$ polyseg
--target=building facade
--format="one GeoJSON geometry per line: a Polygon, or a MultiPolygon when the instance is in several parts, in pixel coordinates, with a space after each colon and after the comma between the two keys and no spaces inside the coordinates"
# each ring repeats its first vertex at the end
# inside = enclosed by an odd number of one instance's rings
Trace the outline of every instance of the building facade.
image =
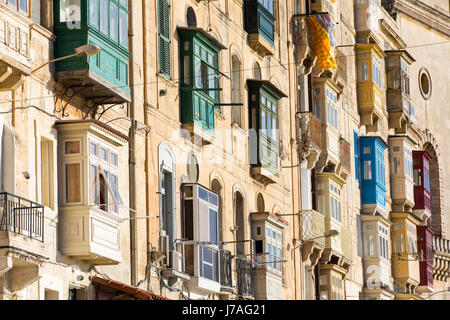
{"type": "Polygon", "coordinates": [[[449,3],[443,0],[422,1],[404,0],[182,0],[0,0],[0,117],[1,123],[0,300],[212,299],[217,300],[251,299],[322,300],[398,299],[449,299],[450,241],[448,185],[449,158],[445,152],[445,140],[450,130],[447,79],[450,26],[449,3]],[[335,67],[323,66],[316,30],[325,29],[335,67]]]}

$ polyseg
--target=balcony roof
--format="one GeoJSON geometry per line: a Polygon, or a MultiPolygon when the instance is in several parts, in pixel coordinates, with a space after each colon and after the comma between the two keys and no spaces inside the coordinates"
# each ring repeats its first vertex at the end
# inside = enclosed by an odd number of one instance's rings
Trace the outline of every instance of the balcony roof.
{"type": "Polygon", "coordinates": [[[263,86],[267,87],[269,90],[273,91],[273,93],[277,94],[280,98],[284,98],[288,97],[284,92],[279,89],[271,82],[267,80],[251,79],[247,79],[247,83],[250,85],[263,86]]]}
{"type": "Polygon", "coordinates": [[[129,140],[128,136],[127,136],[115,129],[98,120],[92,119],[87,119],[83,120],[81,119],[77,119],[75,120],[58,120],[54,122],[56,126],[60,125],[73,124],[93,124],[98,126],[112,134],[128,142],[129,140]]]}
{"type": "Polygon", "coordinates": [[[271,217],[284,224],[287,226],[289,224],[287,220],[285,220],[278,216],[270,212],[253,212],[249,214],[252,216],[264,216],[271,217]]]}
{"type": "Polygon", "coordinates": [[[185,27],[177,26],[177,31],[186,32],[199,32],[216,46],[223,50],[228,48],[221,43],[213,36],[205,30],[203,28],[195,27],[185,27]]]}
{"type": "Polygon", "coordinates": [[[149,292],[145,290],[134,287],[114,280],[109,280],[105,279],[95,276],[92,277],[92,282],[105,287],[113,289],[117,291],[125,293],[135,297],[138,300],[169,300],[168,298],[149,292]]]}

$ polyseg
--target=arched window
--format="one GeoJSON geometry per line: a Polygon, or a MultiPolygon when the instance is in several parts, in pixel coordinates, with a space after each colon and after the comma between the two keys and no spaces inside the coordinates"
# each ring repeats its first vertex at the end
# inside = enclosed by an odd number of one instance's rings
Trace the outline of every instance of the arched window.
{"type": "MultiPolygon", "coordinates": [[[[244,199],[241,193],[237,191],[234,195],[234,208],[235,220],[235,224],[237,228],[235,231],[235,235],[236,241],[241,241],[245,240],[245,229],[244,206],[244,199]]],[[[245,254],[245,246],[244,242],[237,242],[236,245],[236,254],[245,254]]]]}
{"type": "Polygon", "coordinates": [[[262,80],[262,77],[261,68],[258,62],[255,62],[253,68],[253,78],[257,80],[262,80]]]}
{"type": "Polygon", "coordinates": [[[431,157],[431,159],[429,162],[429,185],[430,189],[431,215],[431,226],[434,232],[434,234],[439,235],[445,234],[446,224],[446,220],[442,213],[442,203],[441,182],[440,169],[437,154],[435,149],[432,145],[428,143],[424,148],[428,153],[431,157]]]}
{"type": "Polygon", "coordinates": [[[260,192],[257,197],[257,212],[265,212],[265,203],[263,195],[260,192]]]}
{"type": "Polygon", "coordinates": [[[223,211],[223,189],[221,183],[216,179],[214,179],[211,184],[211,190],[218,195],[219,199],[218,204],[218,235],[219,241],[223,241],[224,237],[223,230],[224,230],[223,211]]]}
{"type": "Polygon", "coordinates": [[[187,22],[188,27],[197,27],[197,22],[195,13],[192,7],[188,7],[186,16],[187,22]]]}
{"type": "MultiPolygon", "coordinates": [[[[242,94],[241,91],[241,63],[237,56],[233,55],[232,58],[232,103],[241,103],[242,94]]],[[[242,106],[232,106],[232,119],[233,123],[236,123],[240,127],[242,127],[242,106]]]]}

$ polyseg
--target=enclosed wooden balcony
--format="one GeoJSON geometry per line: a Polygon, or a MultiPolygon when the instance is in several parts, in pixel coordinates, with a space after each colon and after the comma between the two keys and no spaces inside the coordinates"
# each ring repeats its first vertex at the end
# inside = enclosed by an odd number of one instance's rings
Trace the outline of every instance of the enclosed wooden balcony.
{"type": "Polygon", "coordinates": [[[393,291],[393,285],[391,281],[391,257],[392,249],[390,245],[391,241],[390,229],[391,223],[386,219],[377,215],[366,215],[362,214],[361,219],[362,224],[361,226],[363,259],[364,280],[366,287],[366,291],[372,296],[376,296],[379,298],[386,295],[390,295],[389,290],[393,291]],[[379,272],[372,274],[371,270],[375,269],[379,270],[379,272]]]}
{"type": "Polygon", "coordinates": [[[272,0],[267,1],[255,0],[244,0],[244,28],[248,34],[247,44],[262,56],[273,55],[275,51],[274,43],[275,39],[275,27],[274,4],[272,0]]]}
{"type": "Polygon", "coordinates": [[[406,135],[397,135],[395,136],[390,136],[388,140],[390,152],[389,152],[391,168],[390,176],[391,180],[391,196],[393,204],[393,211],[400,211],[411,212],[414,205],[414,192],[413,169],[413,149],[416,144],[416,142],[406,135]]]}
{"type": "Polygon", "coordinates": [[[129,83],[129,62],[130,54],[128,50],[128,6],[126,1],[111,0],[99,1],[78,1],[78,9],[70,8],[71,2],[60,0],[54,0],[54,32],[57,37],[55,45],[55,58],[67,56],[75,53],[75,48],[88,44],[94,44],[102,48],[100,53],[90,57],[75,57],[62,60],[56,63],[56,79],[60,86],[63,93],[67,92],[69,96],[76,95],[89,102],[89,105],[118,104],[131,101],[129,83]]]}
{"type": "Polygon", "coordinates": [[[29,76],[31,72],[31,64],[29,42],[30,27],[33,23],[27,14],[16,8],[0,1],[0,91],[8,91],[17,89],[25,80],[26,76],[29,76]]]}
{"type": "Polygon", "coordinates": [[[406,133],[407,127],[413,120],[414,115],[412,109],[410,95],[410,78],[409,71],[410,65],[416,60],[405,50],[389,50],[384,52],[387,54],[385,61],[386,63],[386,69],[387,81],[386,85],[387,89],[386,96],[387,104],[387,108],[389,115],[389,127],[395,129],[397,133],[406,133]]]}
{"type": "Polygon", "coordinates": [[[415,205],[413,209],[415,215],[419,216],[422,220],[426,221],[431,218],[431,196],[430,173],[430,166],[431,156],[425,151],[413,151],[413,166],[414,188],[414,199],[415,205]]]}
{"type": "Polygon", "coordinates": [[[417,233],[418,247],[420,260],[419,264],[420,272],[420,283],[416,291],[423,292],[434,292],[433,285],[433,233],[432,229],[428,226],[417,226],[417,233]]]}
{"type": "Polygon", "coordinates": [[[396,291],[400,293],[414,293],[420,282],[419,263],[420,258],[417,246],[417,226],[421,222],[409,213],[399,213],[391,212],[391,221],[393,225],[393,245],[392,266],[393,276],[396,280],[396,291]]]}
{"type": "Polygon", "coordinates": [[[356,43],[357,59],[357,95],[362,124],[365,125],[369,132],[374,132],[378,131],[378,120],[383,118],[384,114],[384,89],[383,77],[384,73],[382,64],[382,60],[386,56],[377,43],[356,43]]]}
{"type": "Polygon", "coordinates": [[[62,254],[68,256],[87,261],[93,265],[113,265],[122,262],[121,232],[124,225],[120,214],[125,206],[120,194],[125,195],[128,184],[127,178],[121,174],[123,168],[121,164],[125,162],[128,155],[123,148],[128,141],[128,137],[116,130],[96,120],[67,120],[56,122],[55,126],[58,132],[59,215],[59,241],[62,254]]]}

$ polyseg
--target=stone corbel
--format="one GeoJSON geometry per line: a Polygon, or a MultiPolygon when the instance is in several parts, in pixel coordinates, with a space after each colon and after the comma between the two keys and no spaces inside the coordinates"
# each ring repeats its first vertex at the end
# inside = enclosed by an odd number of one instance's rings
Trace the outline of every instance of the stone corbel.
{"type": "Polygon", "coordinates": [[[12,258],[11,256],[1,256],[0,259],[0,276],[4,275],[6,273],[13,267],[13,263],[12,258]]]}

